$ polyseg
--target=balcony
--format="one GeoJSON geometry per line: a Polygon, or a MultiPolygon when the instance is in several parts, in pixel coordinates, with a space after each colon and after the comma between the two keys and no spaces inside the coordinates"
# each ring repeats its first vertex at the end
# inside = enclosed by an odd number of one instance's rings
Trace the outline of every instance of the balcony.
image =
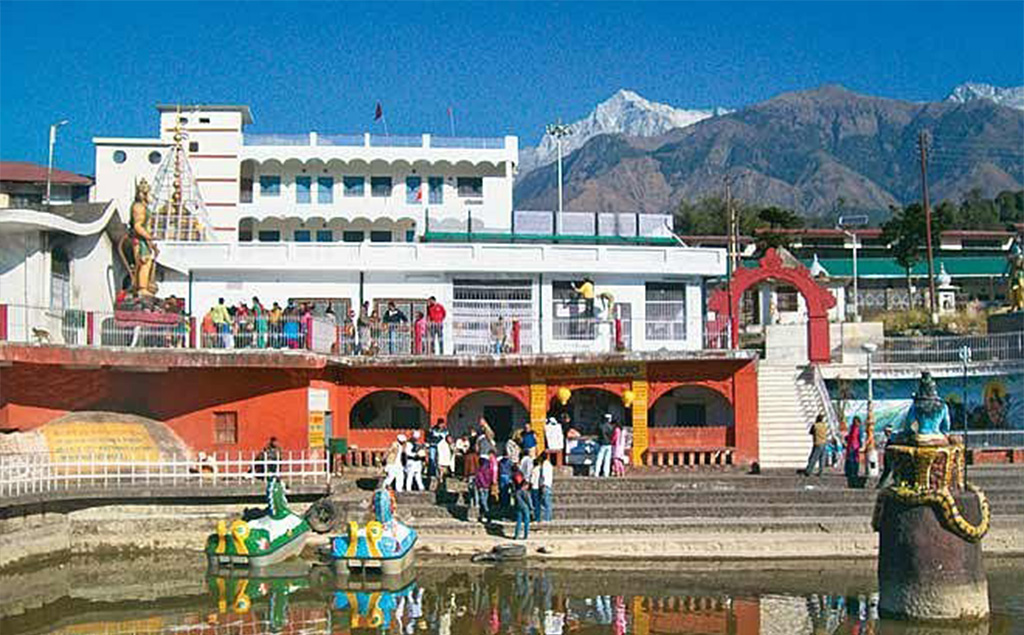
{"type": "Polygon", "coordinates": [[[449,319],[440,324],[382,323],[375,320],[341,320],[332,315],[286,315],[276,322],[237,317],[221,325],[182,313],[103,312],[0,304],[0,343],[115,349],[205,350],[238,353],[288,353],[311,352],[339,357],[408,358],[450,356],[469,358],[551,354],[596,355],[636,352],[672,352],[689,355],[712,350],[724,352],[728,339],[721,333],[706,333],[701,342],[688,341],[685,321],[610,319],[580,317],[544,319],[499,315],[449,319]]]}

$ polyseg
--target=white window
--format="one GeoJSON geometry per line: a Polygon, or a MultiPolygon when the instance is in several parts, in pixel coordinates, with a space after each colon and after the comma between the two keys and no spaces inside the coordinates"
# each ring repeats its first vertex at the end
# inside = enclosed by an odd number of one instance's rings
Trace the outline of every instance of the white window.
{"type": "Polygon", "coordinates": [[[646,284],[646,338],[650,340],[684,340],[686,335],[686,301],[685,284],[677,283],[652,282],[646,284]]]}

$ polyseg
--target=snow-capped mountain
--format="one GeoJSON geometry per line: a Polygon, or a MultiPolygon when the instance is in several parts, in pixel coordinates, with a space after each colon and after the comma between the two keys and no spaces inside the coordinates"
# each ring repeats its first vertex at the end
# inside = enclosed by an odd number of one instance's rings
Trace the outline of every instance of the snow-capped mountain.
{"type": "MultiPolygon", "coordinates": [[[[600,134],[617,133],[641,137],[657,136],[675,128],[685,127],[704,119],[729,112],[724,109],[679,109],[669,105],[650,101],[632,91],[621,89],[605,101],[601,103],[586,117],[569,125],[571,134],[562,141],[564,156],[584,145],[588,140],[600,134]]],[[[557,148],[554,138],[544,134],[538,147],[523,147],[520,152],[520,176],[537,167],[549,164],[557,159],[557,148]]]]}
{"type": "Polygon", "coordinates": [[[981,83],[967,82],[955,87],[946,100],[961,103],[982,99],[990,101],[1003,106],[1024,110],[1024,86],[1003,88],[981,83]]]}

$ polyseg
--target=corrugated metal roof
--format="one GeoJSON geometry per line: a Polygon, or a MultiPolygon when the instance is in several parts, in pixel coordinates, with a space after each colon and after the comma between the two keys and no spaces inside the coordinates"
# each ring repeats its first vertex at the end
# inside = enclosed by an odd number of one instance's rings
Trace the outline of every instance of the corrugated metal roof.
{"type": "MultiPolygon", "coordinates": [[[[943,257],[933,259],[936,276],[943,265],[948,274],[954,277],[986,276],[1002,276],[1006,270],[1006,260],[1002,257],[943,257]]],[[[858,258],[858,277],[895,278],[906,278],[906,272],[895,260],[882,258],[858,258]]],[[[851,277],[853,273],[853,258],[839,259],[819,258],[819,262],[832,277],[851,277]]],[[[912,270],[911,275],[915,277],[927,277],[927,263],[922,260],[912,270]]],[[[803,263],[809,267],[814,259],[802,259],[803,263]]]]}

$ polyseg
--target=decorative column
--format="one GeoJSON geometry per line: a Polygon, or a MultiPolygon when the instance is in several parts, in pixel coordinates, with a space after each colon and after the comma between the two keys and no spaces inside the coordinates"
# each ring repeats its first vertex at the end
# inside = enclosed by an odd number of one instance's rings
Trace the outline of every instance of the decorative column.
{"type": "Polygon", "coordinates": [[[545,432],[544,427],[546,422],[548,402],[547,397],[547,383],[541,380],[535,380],[530,385],[530,425],[536,436],[538,457],[545,448],[545,432]]]}
{"type": "Polygon", "coordinates": [[[632,409],[633,444],[632,451],[632,465],[637,466],[642,465],[643,455],[649,446],[648,423],[648,410],[649,388],[648,382],[645,376],[632,381],[632,390],[634,395],[632,409]]]}

